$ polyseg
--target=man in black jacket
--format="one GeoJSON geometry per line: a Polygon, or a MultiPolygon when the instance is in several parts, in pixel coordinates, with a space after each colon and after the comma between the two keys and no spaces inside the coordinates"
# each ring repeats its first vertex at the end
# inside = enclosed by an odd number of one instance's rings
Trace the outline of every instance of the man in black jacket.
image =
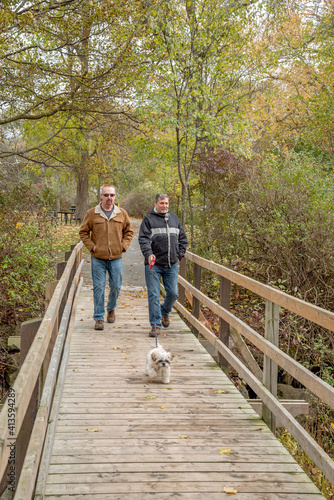
{"type": "Polygon", "coordinates": [[[179,219],[176,214],[169,212],[169,197],[165,194],[157,194],[153,210],[144,217],[140,228],[139,237],[139,242],[141,250],[145,258],[145,277],[148,294],[149,314],[149,319],[151,326],[150,337],[155,337],[155,327],[159,335],[161,331],[161,325],[166,328],[170,325],[169,315],[174,303],[178,296],[178,286],[177,282],[178,272],[178,263],[183,257],[185,253],[187,245],[187,237],[179,219]],[[165,301],[160,305],[160,282],[161,276],[166,293],[165,301]]]}

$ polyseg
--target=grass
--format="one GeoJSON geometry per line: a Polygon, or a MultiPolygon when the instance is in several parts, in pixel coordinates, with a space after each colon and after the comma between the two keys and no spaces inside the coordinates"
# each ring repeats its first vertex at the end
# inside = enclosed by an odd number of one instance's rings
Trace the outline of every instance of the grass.
{"type": "Polygon", "coordinates": [[[54,227],[53,244],[53,248],[55,252],[65,252],[70,250],[72,245],[76,244],[80,241],[79,234],[79,226],[72,226],[58,225],[54,227]]]}

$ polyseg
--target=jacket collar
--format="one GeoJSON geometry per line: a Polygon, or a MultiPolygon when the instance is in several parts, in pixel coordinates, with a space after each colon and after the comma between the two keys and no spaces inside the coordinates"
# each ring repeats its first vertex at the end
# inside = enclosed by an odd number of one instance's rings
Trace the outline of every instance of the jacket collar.
{"type": "MultiPolygon", "coordinates": [[[[107,220],[108,220],[107,216],[106,215],[102,209],[100,204],[99,203],[96,207],[95,205],[94,213],[99,215],[107,220]]],[[[109,220],[113,218],[121,212],[120,208],[116,205],[114,205],[114,207],[113,211],[109,220]]]]}

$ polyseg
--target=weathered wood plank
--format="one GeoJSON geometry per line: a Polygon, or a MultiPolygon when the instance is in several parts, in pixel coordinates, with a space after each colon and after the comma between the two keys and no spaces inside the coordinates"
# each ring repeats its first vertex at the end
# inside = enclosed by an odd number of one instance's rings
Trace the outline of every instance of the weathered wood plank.
{"type": "MultiPolygon", "coordinates": [[[[266,483],[265,481],[249,482],[243,482],[237,479],[227,482],[223,479],[218,482],[188,482],[184,480],[183,482],[169,482],[167,487],[165,482],[159,482],[159,480],[154,482],[132,483],[113,483],[109,481],[102,483],[84,483],[78,484],[74,483],[60,484],[48,484],[46,488],[46,495],[66,494],[106,494],[111,492],[116,493],[125,493],[130,494],[145,493],[150,492],[160,498],[160,493],[166,492],[166,487],[169,493],[176,493],[193,492],[207,494],[222,492],[224,486],[234,487],[238,492],[247,492],[267,494],[267,492],[274,493],[300,493],[301,483],[279,482],[266,483]]],[[[314,495],[318,491],[314,485],[310,483],[305,483],[302,487],[304,492],[314,495]]]]}
{"type": "Polygon", "coordinates": [[[187,251],[186,258],[212,271],[238,285],[249,290],[266,299],[319,325],[334,332],[334,313],[323,309],[319,307],[287,294],[268,285],[263,284],[255,280],[223,266],[207,260],[199,256],[187,251]]]}
{"type": "MultiPolygon", "coordinates": [[[[238,500],[313,500],[317,500],[324,497],[312,494],[287,493],[270,493],[266,492],[264,497],[264,493],[248,493],[239,492],[231,498],[238,500]]],[[[126,500],[130,497],[128,493],[123,493],[107,494],[94,494],[94,500],[126,500]]],[[[177,493],[177,499],[184,500],[203,500],[203,493],[196,493],[192,492],[190,493],[177,493]]],[[[70,500],[71,498],[75,498],[75,500],[87,500],[87,495],[83,495],[79,494],[74,496],[64,495],[58,495],[54,496],[52,495],[47,497],[48,500],[70,500]]],[[[135,496],[136,500],[152,500],[152,493],[136,492],[135,496]]],[[[175,493],[171,493],[159,492],[159,500],[175,500],[175,493]]],[[[210,500],[222,500],[222,493],[210,493],[210,500]]]]}
{"type": "MultiPolygon", "coordinates": [[[[286,354],[277,347],[273,345],[254,330],[239,319],[230,312],[224,309],[209,298],[200,292],[193,286],[179,277],[180,282],[196,297],[199,299],[220,317],[226,321],[242,335],[245,337],[257,347],[266,355],[276,362],[279,366],[283,368],[291,375],[330,406],[334,409],[334,389],[321,379],[308,370],[286,354]]],[[[189,313],[183,308],[182,313],[189,320],[189,313]]],[[[194,317],[190,322],[197,325],[198,322],[194,317]]],[[[211,337],[203,333],[203,327],[201,333],[208,339],[211,337]]],[[[226,349],[222,348],[222,353],[226,355],[226,349]]],[[[182,306],[178,305],[178,308],[181,312],[182,306]]],[[[329,313],[334,316],[334,313],[329,313]]]]}
{"type": "MultiPolygon", "coordinates": [[[[138,500],[153,497],[162,500],[176,497],[195,500],[208,496],[211,500],[223,497],[223,486],[234,486],[238,493],[234,498],[244,500],[282,499],[289,500],[308,500],[322,498],[317,489],[248,403],[180,320],[173,313],[171,326],[159,340],[176,354],[172,362],[171,383],[165,386],[159,381],[153,383],[144,375],[146,354],[153,342],[148,337],[148,316],[140,318],[140,331],[134,328],[139,316],[128,308],[118,309],[116,324],[105,326],[105,331],[97,333],[93,331],[91,290],[83,288],[75,322],[66,377],[45,490],[45,499],[113,499],[132,498],[138,500]],[[124,324],[123,319],[130,328],[115,328],[124,324]]],[[[147,308],[147,297],[139,296],[132,302],[138,310],[147,308]]],[[[122,292],[119,305],[124,305],[126,296],[122,292]]]]}
{"type": "MultiPolygon", "coordinates": [[[[262,470],[262,464],[272,463],[274,464],[281,463],[295,465],[297,464],[291,455],[287,453],[275,454],[271,455],[267,454],[249,455],[233,455],[233,461],[231,461],[231,456],[208,453],[202,453],[200,457],[194,455],[190,458],[186,450],[182,453],[172,455],[174,456],[154,453],[152,454],[142,454],[139,450],[134,457],[134,453],[124,454],[111,454],[109,449],[107,454],[80,454],[66,455],[62,454],[58,455],[54,454],[51,458],[51,464],[70,464],[81,463],[90,464],[95,463],[99,464],[108,463],[123,464],[138,463],[149,464],[153,462],[166,464],[181,463],[207,463],[211,464],[213,469],[223,463],[245,463],[243,462],[261,464],[256,467],[262,470]]],[[[146,470],[152,470],[148,465],[146,470]]]]}
{"type": "MultiPolygon", "coordinates": [[[[193,473],[197,471],[204,472],[211,472],[213,467],[211,462],[182,462],[171,463],[157,462],[151,462],[147,463],[143,462],[137,463],[132,462],[122,463],[71,463],[70,467],[66,464],[51,464],[49,470],[51,474],[62,474],[70,472],[71,474],[88,473],[108,473],[117,472],[121,473],[140,472],[145,472],[150,469],[156,472],[174,472],[193,473]]],[[[216,473],[228,472],[232,473],[251,472],[258,472],[258,463],[250,462],[248,460],[243,462],[225,463],[215,463],[214,468],[216,473]]],[[[261,472],[272,472],[279,473],[286,472],[291,473],[296,472],[300,472],[300,468],[297,464],[285,463],[264,463],[261,468],[261,472]]]]}
{"type": "MultiPolygon", "coordinates": [[[[189,312],[178,303],[177,308],[182,311],[182,314],[192,323],[196,323],[198,330],[210,340],[217,349],[222,351],[229,362],[238,372],[241,377],[248,382],[252,389],[256,392],[266,406],[280,419],[281,423],[293,436],[309,456],[316,464],[330,482],[334,483],[334,465],[332,459],[290,414],[269,391],[264,385],[261,385],[257,379],[224,344],[213,335],[207,328],[194,318],[192,318],[189,312]]],[[[326,385],[327,397],[330,393],[334,393],[334,389],[327,384],[321,382],[326,385]]],[[[330,406],[334,406],[332,400],[330,406]]],[[[276,349],[273,345],[272,349],[276,349]]]]}

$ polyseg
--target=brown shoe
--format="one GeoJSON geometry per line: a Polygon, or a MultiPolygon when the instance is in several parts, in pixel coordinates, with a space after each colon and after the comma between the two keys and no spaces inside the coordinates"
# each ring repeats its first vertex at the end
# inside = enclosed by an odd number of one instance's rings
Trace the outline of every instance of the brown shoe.
{"type": "Polygon", "coordinates": [[[115,314],[115,310],[112,310],[107,312],[107,322],[110,323],[114,323],[116,318],[115,314]]]}
{"type": "Polygon", "coordinates": [[[168,328],[170,324],[170,320],[168,316],[166,316],[162,315],[162,317],[161,321],[162,325],[164,328],[168,328]]]}
{"type": "Polygon", "coordinates": [[[161,329],[157,327],[152,327],[151,331],[149,333],[149,337],[155,337],[155,330],[157,333],[157,335],[160,335],[161,331],[161,329]]]}
{"type": "Polygon", "coordinates": [[[104,321],[102,320],[98,320],[95,322],[95,326],[94,329],[97,330],[104,330],[104,321]]]}

